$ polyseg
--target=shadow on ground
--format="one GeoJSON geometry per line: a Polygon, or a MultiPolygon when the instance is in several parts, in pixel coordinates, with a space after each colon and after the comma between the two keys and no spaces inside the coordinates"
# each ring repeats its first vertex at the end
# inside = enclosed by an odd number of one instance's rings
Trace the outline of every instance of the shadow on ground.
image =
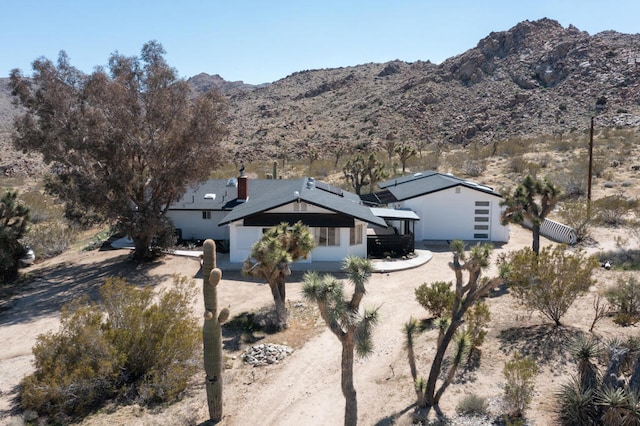
{"type": "Polygon", "coordinates": [[[162,260],[143,264],[132,262],[127,254],[122,254],[96,263],[86,264],[74,264],[64,263],[48,268],[41,269],[29,275],[14,288],[12,296],[3,310],[0,314],[0,326],[29,322],[44,316],[58,313],[63,305],[83,295],[88,295],[91,300],[96,300],[98,296],[98,289],[108,277],[121,277],[126,279],[128,283],[140,286],[151,286],[161,283],[169,274],[150,276],[149,271],[158,265],[162,260]]]}
{"type": "Polygon", "coordinates": [[[499,336],[502,351],[507,354],[517,351],[526,356],[530,356],[540,365],[564,365],[574,363],[570,353],[570,348],[573,341],[584,332],[576,328],[564,326],[555,326],[551,324],[538,325],[523,327],[514,327],[503,330],[499,336]]]}

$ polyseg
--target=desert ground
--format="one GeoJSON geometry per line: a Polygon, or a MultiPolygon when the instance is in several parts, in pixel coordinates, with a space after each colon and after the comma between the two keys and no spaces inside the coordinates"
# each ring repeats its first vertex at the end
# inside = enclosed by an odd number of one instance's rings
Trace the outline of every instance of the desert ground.
{"type": "MultiPolygon", "coordinates": [[[[171,284],[175,273],[195,278],[201,286],[199,259],[170,255],[152,264],[140,265],[128,262],[128,250],[69,250],[62,255],[27,268],[25,284],[0,308],[0,424],[23,425],[23,416],[15,402],[19,381],[32,371],[31,349],[38,334],[57,329],[61,305],[86,292],[94,297],[107,276],[124,276],[131,283],[161,287],[171,284]]],[[[294,352],[279,363],[261,367],[252,367],[241,362],[241,353],[247,345],[225,337],[224,350],[227,360],[224,376],[224,425],[337,425],[343,422],[344,400],[340,388],[340,343],[326,328],[314,310],[311,327],[297,331],[295,322],[286,332],[268,335],[256,343],[271,342],[293,346],[294,352]]],[[[516,349],[535,358],[539,366],[534,399],[526,415],[530,425],[547,425],[555,422],[554,392],[576,370],[566,347],[573,336],[588,330],[593,318],[593,301],[595,293],[628,272],[609,271],[597,270],[598,285],[588,294],[578,299],[563,320],[564,327],[556,329],[537,314],[525,312],[507,292],[486,299],[491,311],[490,330],[482,348],[482,358],[478,368],[465,372],[443,395],[440,408],[453,420],[457,402],[468,393],[489,399],[489,413],[494,417],[502,413],[503,365],[516,349]]],[[[455,277],[447,265],[452,256],[444,243],[426,246],[434,255],[428,263],[413,269],[371,275],[363,305],[380,307],[381,321],[374,332],[374,352],[369,358],[357,360],[354,373],[358,399],[359,423],[363,425],[410,425],[415,397],[404,345],[403,325],[411,318],[426,319],[430,314],[415,301],[414,289],[423,282],[450,281],[455,277]]],[[[151,409],[137,406],[108,407],[84,420],[82,425],[183,425],[204,424],[208,419],[202,371],[182,400],[169,406],[151,409]]],[[[221,306],[229,306],[232,316],[245,312],[253,312],[272,304],[271,293],[265,284],[244,277],[237,271],[223,271],[223,279],[218,290],[221,306]]],[[[416,350],[419,374],[426,376],[435,350],[435,334],[433,330],[418,335],[416,350]]],[[[585,249],[593,253],[614,248],[615,233],[625,237],[625,230],[594,230],[594,239],[585,249]]],[[[531,245],[531,232],[512,224],[510,242],[496,247],[493,255],[531,245]]],[[[289,307],[311,307],[300,296],[302,273],[295,272],[288,283],[289,307]]],[[[637,334],[635,327],[621,328],[607,318],[597,324],[595,334],[602,336],[637,334]]],[[[202,300],[195,300],[194,315],[202,316],[202,300]]],[[[489,424],[487,419],[477,419],[463,424],[489,424]]],[[[484,274],[491,277],[496,271],[493,265],[484,274]]],[[[543,245],[553,243],[543,238],[543,245]]]]}

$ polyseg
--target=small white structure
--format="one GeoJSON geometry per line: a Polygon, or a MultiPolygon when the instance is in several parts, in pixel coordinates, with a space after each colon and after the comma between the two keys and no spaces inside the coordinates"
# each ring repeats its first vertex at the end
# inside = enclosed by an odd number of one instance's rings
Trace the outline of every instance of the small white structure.
{"type": "Polygon", "coordinates": [[[383,189],[378,193],[362,196],[363,201],[371,205],[386,206],[393,208],[411,209],[421,219],[415,222],[415,240],[474,240],[500,242],[507,242],[509,238],[509,227],[500,223],[502,195],[487,186],[461,179],[451,175],[438,173],[433,171],[425,171],[386,181],[378,185],[383,189]]]}

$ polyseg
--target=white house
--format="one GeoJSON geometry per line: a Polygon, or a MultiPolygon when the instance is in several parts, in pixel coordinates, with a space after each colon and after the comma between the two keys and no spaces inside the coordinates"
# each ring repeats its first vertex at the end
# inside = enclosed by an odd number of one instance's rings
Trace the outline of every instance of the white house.
{"type": "Polygon", "coordinates": [[[414,223],[415,240],[455,240],[453,239],[505,242],[509,241],[509,226],[500,224],[500,216],[503,209],[500,205],[503,196],[487,186],[458,178],[448,174],[443,174],[432,171],[426,171],[389,180],[379,184],[381,191],[361,197],[366,204],[377,206],[386,206],[397,209],[410,209],[421,219],[414,223]]]}
{"type": "Polygon", "coordinates": [[[369,224],[386,228],[385,220],[374,215],[371,209],[363,204],[357,195],[311,178],[293,180],[249,179],[244,175],[236,179],[222,180],[210,180],[185,194],[180,201],[169,207],[167,214],[183,239],[203,239],[210,238],[228,242],[231,263],[242,263],[249,255],[253,244],[260,239],[265,229],[283,222],[292,224],[301,221],[310,227],[315,236],[316,246],[306,261],[341,261],[348,255],[367,257],[367,244],[366,229],[369,224]]]}

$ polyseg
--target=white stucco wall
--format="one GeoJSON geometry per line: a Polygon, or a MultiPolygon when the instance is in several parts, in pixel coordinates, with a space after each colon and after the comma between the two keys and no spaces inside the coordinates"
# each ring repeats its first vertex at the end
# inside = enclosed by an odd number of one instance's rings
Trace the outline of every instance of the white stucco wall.
{"type": "MultiPolygon", "coordinates": [[[[488,232],[474,230],[474,222],[476,206],[475,201],[489,201],[489,241],[506,242],[509,238],[509,227],[500,225],[501,198],[465,187],[456,187],[404,201],[399,207],[408,207],[417,213],[420,218],[415,225],[415,240],[452,240],[457,239],[474,240],[474,233],[488,232]]],[[[488,207],[479,207],[485,209],[488,207]]]]}
{"type": "MultiPolygon", "coordinates": [[[[333,246],[315,247],[309,257],[305,260],[301,260],[297,263],[306,263],[322,261],[341,261],[349,255],[363,257],[367,256],[366,223],[356,219],[355,226],[361,225],[363,234],[362,243],[350,246],[350,228],[340,228],[340,246],[333,246]]],[[[250,254],[252,245],[262,237],[263,227],[244,226],[241,221],[232,223],[229,227],[230,251],[230,263],[242,263],[250,254]]],[[[269,211],[269,213],[290,213],[294,211],[293,203],[269,211]]],[[[307,205],[306,213],[326,213],[330,211],[317,207],[311,205],[307,205]]]]}
{"type": "Polygon", "coordinates": [[[181,229],[183,239],[199,239],[203,240],[209,238],[216,240],[229,240],[229,228],[226,226],[218,226],[219,221],[223,219],[228,213],[227,211],[211,211],[211,219],[202,219],[202,210],[168,210],[167,217],[173,222],[175,229],[181,229]]]}

